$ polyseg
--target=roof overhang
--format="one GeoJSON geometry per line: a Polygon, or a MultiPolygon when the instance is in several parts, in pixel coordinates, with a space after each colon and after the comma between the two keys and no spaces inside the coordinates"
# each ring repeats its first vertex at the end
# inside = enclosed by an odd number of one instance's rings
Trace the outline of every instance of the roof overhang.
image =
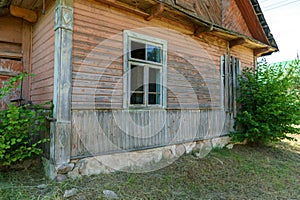
{"type": "Polygon", "coordinates": [[[219,25],[203,19],[195,13],[174,4],[172,0],[165,0],[161,1],[153,0],[149,0],[139,4],[137,7],[135,1],[127,0],[94,0],[135,14],[141,16],[146,20],[150,20],[156,17],[164,17],[176,21],[190,25],[194,36],[197,37],[204,33],[208,33],[229,41],[230,46],[241,45],[253,49],[256,56],[260,56],[270,54],[274,52],[279,51],[277,45],[270,45],[269,39],[266,36],[264,31],[261,26],[260,21],[259,21],[250,1],[244,0],[235,0],[238,2],[249,2],[243,6],[250,6],[252,12],[247,13],[250,20],[255,19],[252,26],[249,28],[259,28],[256,32],[254,31],[250,33],[255,36],[250,37],[234,31],[225,28],[219,25]]]}
{"type": "MultiPolygon", "coordinates": [[[[192,33],[196,37],[208,32],[213,35],[217,36],[228,41],[229,41],[231,47],[237,45],[241,45],[253,49],[256,56],[268,55],[279,50],[278,49],[277,45],[264,18],[264,17],[257,0],[235,0],[250,30],[252,37],[247,36],[242,34],[225,28],[218,24],[213,23],[202,18],[190,9],[188,8],[190,0],[184,4],[184,6],[176,4],[175,0],[149,0],[141,2],[137,5],[137,1],[127,0],[94,0],[141,16],[146,20],[151,20],[156,17],[162,17],[187,24],[190,28],[192,33]]],[[[28,21],[35,22],[37,18],[33,15],[45,8],[43,0],[28,0],[24,1],[14,0],[0,0],[0,18],[2,13],[3,15],[7,14],[7,9],[10,8],[10,14],[19,17],[21,17],[28,21]],[[25,16],[24,13],[28,13],[25,16]],[[31,16],[34,16],[33,20],[31,16]],[[25,17],[30,16],[29,18],[25,17]]],[[[44,0],[48,3],[55,0],[44,0]]]]}
{"type": "Polygon", "coordinates": [[[27,21],[31,23],[33,23],[37,22],[38,16],[39,13],[43,13],[45,9],[45,4],[48,4],[55,1],[56,0],[21,0],[23,1],[17,0],[0,0],[0,17],[10,15],[16,17],[22,18],[27,21]]]}

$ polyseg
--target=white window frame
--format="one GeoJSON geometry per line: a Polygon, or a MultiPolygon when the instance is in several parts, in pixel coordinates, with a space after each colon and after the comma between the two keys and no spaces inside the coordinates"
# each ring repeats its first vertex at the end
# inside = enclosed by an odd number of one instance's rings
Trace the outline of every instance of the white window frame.
{"type": "Polygon", "coordinates": [[[167,41],[138,33],[127,30],[124,30],[123,35],[123,46],[124,44],[123,53],[123,58],[124,74],[123,81],[124,85],[123,90],[124,95],[123,96],[123,108],[134,108],[155,109],[166,108],[167,100],[167,91],[166,87],[167,77],[167,41]],[[131,79],[130,66],[133,64],[145,67],[144,68],[144,75],[143,79],[144,85],[144,105],[130,105],[131,87],[131,79]],[[131,58],[131,50],[130,41],[134,41],[152,45],[159,46],[161,47],[162,51],[161,59],[161,63],[150,61],[131,58]],[[149,93],[148,89],[149,77],[149,68],[155,68],[161,70],[160,77],[160,83],[162,87],[160,93],[160,104],[158,105],[152,104],[148,104],[148,97],[149,93]]]}

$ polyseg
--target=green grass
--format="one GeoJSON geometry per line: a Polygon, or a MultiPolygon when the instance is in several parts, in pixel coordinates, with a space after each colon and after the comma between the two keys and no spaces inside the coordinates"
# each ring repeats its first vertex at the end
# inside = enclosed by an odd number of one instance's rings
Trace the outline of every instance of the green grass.
{"type": "Polygon", "coordinates": [[[232,150],[222,149],[216,149],[203,159],[198,159],[191,155],[187,155],[183,156],[171,165],[163,169],[153,172],[138,174],[133,174],[121,172],[80,178],[76,180],[68,180],[62,183],[58,183],[54,181],[46,180],[41,172],[41,165],[29,170],[2,173],[0,176],[0,199],[63,199],[63,194],[66,189],[77,188],[79,193],[69,199],[104,199],[103,194],[103,189],[112,190],[118,194],[121,199],[235,199],[300,199],[300,136],[298,136],[298,142],[292,142],[284,141],[275,145],[254,147],[241,145],[235,145],[232,150]],[[36,187],[41,184],[47,184],[47,187],[42,189],[36,187]]]}

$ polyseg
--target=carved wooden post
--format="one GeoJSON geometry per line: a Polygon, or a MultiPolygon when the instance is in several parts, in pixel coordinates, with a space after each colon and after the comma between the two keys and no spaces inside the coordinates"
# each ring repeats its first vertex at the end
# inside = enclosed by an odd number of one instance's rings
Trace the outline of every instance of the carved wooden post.
{"type": "Polygon", "coordinates": [[[50,177],[54,178],[56,174],[56,169],[57,167],[70,161],[70,151],[71,145],[70,141],[71,135],[71,101],[72,67],[72,43],[73,21],[73,0],[57,0],[56,5],[54,19],[55,41],[54,64],[54,96],[53,100],[54,106],[54,110],[53,114],[56,122],[51,123],[51,133],[50,156],[50,177]]]}

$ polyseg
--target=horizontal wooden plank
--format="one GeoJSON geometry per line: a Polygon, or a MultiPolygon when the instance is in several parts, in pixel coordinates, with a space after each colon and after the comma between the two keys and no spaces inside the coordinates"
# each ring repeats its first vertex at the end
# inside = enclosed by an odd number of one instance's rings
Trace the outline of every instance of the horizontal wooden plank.
{"type": "Polygon", "coordinates": [[[104,70],[107,68],[113,70],[122,70],[123,72],[123,65],[122,60],[118,59],[113,61],[105,59],[100,62],[101,63],[108,64],[105,66],[103,65],[99,65],[99,62],[96,61],[99,61],[95,59],[95,60],[90,58],[81,60],[80,57],[73,57],[73,58],[72,62],[74,71],[80,71],[81,66],[82,67],[86,67],[99,68],[99,70],[104,70]]]}
{"type": "Polygon", "coordinates": [[[8,16],[4,16],[0,17],[0,41],[5,42],[15,43],[20,44],[22,43],[22,19],[14,17],[8,16]]]}
{"type": "Polygon", "coordinates": [[[21,59],[23,55],[21,54],[23,53],[16,53],[2,52],[0,50],[0,58],[4,58],[15,59],[21,59]]]}
{"type": "Polygon", "coordinates": [[[81,110],[85,110],[102,109],[121,109],[122,107],[122,103],[106,103],[100,102],[102,103],[94,102],[88,102],[90,103],[82,102],[72,102],[72,109],[81,110]]]}
{"type": "Polygon", "coordinates": [[[38,81],[37,80],[33,80],[35,81],[32,83],[31,89],[33,90],[45,87],[49,87],[50,86],[52,87],[54,83],[53,81],[54,81],[52,77],[48,77],[50,78],[46,78],[38,81]]]}
{"type": "Polygon", "coordinates": [[[72,91],[72,95],[82,94],[86,96],[94,95],[95,96],[99,95],[114,96],[119,96],[123,94],[123,92],[122,88],[114,88],[114,90],[110,89],[91,88],[85,87],[74,87],[72,91]]]}
{"type": "MultiPolygon", "coordinates": [[[[113,96],[109,97],[106,95],[102,96],[100,95],[96,96],[88,95],[90,96],[84,95],[72,95],[72,99],[74,103],[83,102],[87,102],[91,104],[95,104],[100,103],[100,106],[102,102],[103,103],[113,103],[121,104],[122,102],[122,96],[113,96]]],[[[99,107],[101,108],[101,106],[99,107]]],[[[98,106],[97,108],[99,108],[98,106]]]]}
{"type": "MultiPolygon", "coordinates": [[[[10,76],[8,77],[13,76],[17,76],[19,73],[16,72],[6,71],[0,69],[0,75],[3,76],[10,76]]],[[[2,81],[1,77],[0,80],[2,81]]]]}
{"type": "MultiPolygon", "coordinates": [[[[48,49],[49,48],[53,48],[54,42],[54,35],[48,35],[47,37],[43,37],[43,39],[38,41],[35,43],[34,43],[32,48],[34,49],[36,48],[40,48],[41,51],[36,51],[33,53],[38,54],[39,54],[48,49]]],[[[33,56],[35,56],[34,54],[33,56]]]]}
{"type": "Polygon", "coordinates": [[[34,24],[33,29],[33,38],[38,38],[46,34],[45,29],[47,30],[51,30],[49,28],[53,27],[53,33],[54,31],[54,12],[55,4],[52,4],[48,9],[47,7],[45,14],[40,16],[38,22],[34,24]]]}
{"type": "Polygon", "coordinates": [[[0,53],[12,53],[21,54],[22,50],[21,52],[21,46],[23,45],[19,44],[13,43],[0,42],[0,53]]]}
{"type": "Polygon", "coordinates": [[[52,92],[53,90],[53,85],[49,86],[46,86],[36,89],[31,90],[31,94],[32,96],[37,95],[43,96],[45,94],[50,93],[54,93],[52,92]]]}
{"type": "Polygon", "coordinates": [[[53,98],[53,93],[51,92],[47,93],[43,93],[43,95],[38,95],[40,94],[36,95],[31,95],[31,97],[30,97],[33,102],[36,103],[44,103],[52,100],[53,98]]]}
{"type": "MultiPolygon", "coordinates": [[[[54,53],[54,46],[47,46],[49,47],[44,49],[46,50],[42,51],[45,53],[40,53],[34,52],[34,55],[36,56],[32,57],[32,63],[34,63],[38,61],[43,60],[46,56],[51,55],[55,54],[54,53]]],[[[38,49],[35,51],[41,50],[41,52],[43,48],[37,48],[38,49]]]]}
{"type": "Polygon", "coordinates": [[[32,51],[31,58],[32,56],[31,64],[32,62],[31,73],[35,74],[35,76],[31,78],[31,100],[35,103],[40,103],[54,99],[53,98],[54,71],[54,3],[51,8],[46,10],[46,15],[41,15],[37,23],[33,25],[32,31],[32,51]]]}
{"type": "Polygon", "coordinates": [[[98,83],[94,84],[95,83],[90,81],[77,79],[75,80],[73,80],[73,87],[77,87],[92,88],[109,89],[110,89],[110,90],[115,88],[116,86],[117,85],[111,82],[107,82],[99,81],[98,83]]]}
{"type": "Polygon", "coordinates": [[[39,61],[32,63],[32,71],[36,72],[37,73],[41,72],[42,71],[51,70],[49,69],[53,68],[54,64],[54,56],[51,52],[50,54],[45,56],[44,58],[39,60],[39,61]]]}
{"type": "Polygon", "coordinates": [[[32,83],[36,81],[41,81],[47,79],[52,78],[54,77],[50,74],[54,73],[54,69],[52,69],[48,71],[44,71],[40,73],[35,73],[34,72],[35,76],[31,78],[34,80],[32,80],[33,82],[32,83]]]}

